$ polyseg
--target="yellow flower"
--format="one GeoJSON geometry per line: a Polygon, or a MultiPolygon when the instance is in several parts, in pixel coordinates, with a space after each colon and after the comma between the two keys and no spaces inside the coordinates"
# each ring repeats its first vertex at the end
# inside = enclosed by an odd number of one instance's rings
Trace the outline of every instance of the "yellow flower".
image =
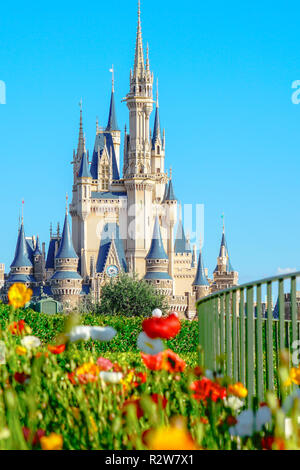
{"type": "Polygon", "coordinates": [[[197,450],[198,448],[192,438],[188,431],[185,429],[174,426],[170,427],[162,427],[155,430],[149,432],[149,434],[146,439],[148,449],[153,450],[197,450]]]}
{"type": "Polygon", "coordinates": [[[24,284],[20,283],[14,283],[9,289],[8,294],[9,304],[13,306],[15,308],[19,308],[24,306],[30,300],[33,293],[31,289],[27,288],[24,284]]]}
{"type": "Polygon", "coordinates": [[[55,433],[50,433],[50,435],[41,437],[40,441],[42,449],[45,450],[61,450],[63,446],[63,440],[62,436],[55,433]]]}
{"type": "Polygon", "coordinates": [[[89,417],[91,425],[91,429],[90,430],[96,433],[98,430],[97,426],[93,417],[93,416],[90,415],[89,417]]]}
{"type": "Polygon", "coordinates": [[[244,398],[247,396],[248,392],[247,390],[241,382],[238,382],[232,385],[229,385],[228,389],[228,393],[232,395],[236,396],[240,398],[244,398]]]}
{"type": "Polygon", "coordinates": [[[26,355],[27,351],[27,349],[25,347],[21,346],[17,346],[16,348],[16,352],[17,354],[23,356],[21,355],[26,355]]]}
{"type": "Polygon", "coordinates": [[[290,371],[290,379],[294,384],[299,385],[300,385],[300,367],[296,368],[292,368],[290,371]]]}

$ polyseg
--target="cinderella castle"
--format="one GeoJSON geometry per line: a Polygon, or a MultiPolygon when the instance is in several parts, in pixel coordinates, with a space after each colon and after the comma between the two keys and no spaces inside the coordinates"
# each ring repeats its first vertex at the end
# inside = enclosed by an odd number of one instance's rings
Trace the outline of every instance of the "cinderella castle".
{"type": "Polygon", "coordinates": [[[184,231],[179,202],[176,197],[171,171],[165,171],[165,131],[161,132],[159,109],[158,91],[156,91],[156,103],[153,99],[154,75],[150,68],[148,46],[145,59],[142,38],[140,10],[139,4],[134,66],[130,73],[129,91],[125,99],[129,112],[129,128],[125,128],[123,147],[123,164],[121,169],[121,133],[118,126],[115,103],[114,76],[113,78],[109,114],[106,128],[96,127],[95,143],[91,159],[86,148],[83,127],[82,107],[80,111],[80,121],[77,151],[73,152],[73,178],[72,201],[66,209],[63,231],[58,227],[55,234],[50,228],[50,241],[47,251],[45,243],[40,244],[38,237],[25,237],[23,217],[19,229],[15,254],[8,274],[4,273],[4,265],[0,265],[1,298],[6,303],[8,289],[14,282],[21,282],[32,288],[34,299],[46,295],[63,304],[65,312],[74,309],[87,294],[97,302],[101,299],[101,287],[110,279],[118,276],[120,272],[135,273],[167,297],[170,309],[177,312],[182,317],[193,318],[196,312],[195,305],[196,300],[212,292],[238,284],[238,273],[232,268],[229,257],[224,228],[216,267],[212,279],[208,278],[208,272],[203,263],[201,248],[197,258],[196,246],[191,247],[190,242],[184,231]],[[153,129],[151,132],[150,118],[154,104],[156,105],[153,129]],[[72,219],[72,231],[69,222],[70,215],[72,219]]]}

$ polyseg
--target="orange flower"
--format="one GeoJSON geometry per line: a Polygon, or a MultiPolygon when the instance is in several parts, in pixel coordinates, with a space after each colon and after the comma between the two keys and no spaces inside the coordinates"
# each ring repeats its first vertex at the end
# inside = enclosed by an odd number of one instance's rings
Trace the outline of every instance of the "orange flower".
{"type": "Polygon", "coordinates": [[[40,441],[42,449],[45,450],[61,450],[63,446],[63,440],[62,436],[55,433],[50,433],[50,435],[41,437],[40,441]]]}
{"type": "Polygon", "coordinates": [[[300,385],[300,367],[296,368],[292,368],[290,371],[290,378],[291,382],[297,385],[300,385]]]}
{"type": "MultiPolygon", "coordinates": [[[[27,327],[24,320],[20,320],[17,322],[15,321],[8,325],[8,330],[14,335],[21,335],[24,331],[25,333],[25,327],[27,327]]],[[[28,329],[27,330],[28,332],[28,329]]]]}
{"type": "Polygon", "coordinates": [[[48,349],[52,354],[56,354],[56,355],[60,354],[65,351],[66,346],[65,344],[61,344],[61,345],[54,346],[52,345],[48,345],[48,349]]]}
{"type": "Polygon", "coordinates": [[[149,450],[197,450],[198,448],[192,438],[190,434],[186,429],[174,426],[169,427],[162,427],[155,430],[151,430],[144,435],[144,439],[149,450]]]}
{"type": "Polygon", "coordinates": [[[194,398],[199,401],[205,401],[209,398],[215,402],[219,399],[222,399],[226,397],[226,388],[222,387],[218,384],[205,377],[200,380],[196,380],[190,385],[190,389],[195,392],[193,395],[194,398]]]}
{"type": "Polygon", "coordinates": [[[267,437],[263,437],[261,442],[263,450],[285,450],[285,443],[283,439],[281,438],[277,438],[273,436],[265,436],[267,437]]]}
{"type": "Polygon", "coordinates": [[[248,391],[247,390],[241,382],[237,382],[237,383],[228,386],[228,394],[230,394],[236,396],[240,398],[244,398],[248,395],[248,391]]]}
{"type": "Polygon", "coordinates": [[[155,355],[148,355],[144,353],[141,353],[141,356],[144,363],[150,370],[166,370],[171,373],[179,372],[183,372],[186,366],[186,364],[176,353],[169,349],[161,352],[155,355]]]}
{"type": "Polygon", "coordinates": [[[77,378],[79,383],[83,384],[87,384],[89,382],[96,382],[99,378],[99,374],[100,370],[98,366],[96,364],[92,363],[84,363],[84,364],[71,373],[68,373],[68,377],[70,381],[74,386],[78,382],[74,379],[77,378]]]}
{"type": "Polygon", "coordinates": [[[23,356],[21,355],[26,355],[27,351],[27,349],[25,347],[21,346],[17,346],[16,349],[16,354],[20,355],[23,356]]]}
{"type": "Polygon", "coordinates": [[[8,293],[9,304],[13,306],[15,308],[19,308],[24,306],[30,300],[33,293],[31,289],[27,288],[24,284],[20,283],[15,283],[9,288],[8,293]]]}

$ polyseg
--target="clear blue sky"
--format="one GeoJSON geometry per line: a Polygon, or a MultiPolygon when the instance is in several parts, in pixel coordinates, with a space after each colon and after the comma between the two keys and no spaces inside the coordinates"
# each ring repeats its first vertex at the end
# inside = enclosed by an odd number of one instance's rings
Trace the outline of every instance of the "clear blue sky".
{"type": "MultiPolygon", "coordinates": [[[[300,105],[291,104],[292,82],[300,78],[299,29],[299,2],[243,1],[190,2],[142,0],[142,26],[144,42],[149,41],[151,68],[159,78],[161,121],[167,136],[166,167],[172,166],[175,192],[182,203],[205,203],[205,261],[211,273],[215,266],[221,235],[221,212],[225,213],[228,244],[233,266],[239,271],[241,282],[275,274],[279,268],[300,268],[299,169],[300,105]]],[[[25,234],[37,234],[48,243],[50,222],[63,221],[66,190],[71,194],[72,184],[72,151],[77,144],[79,111],[78,102],[82,96],[87,145],[91,153],[94,141],[96,115],[100,125],[106,124],[110,93],[110,67],[113,62],[116,72],[116,90],[118,121],[121,128],[128,122],[127,108],[121,101],[128,91],[129,70],[133,63],[136,28],[136,1],[53,1],[49,2],[2,2],[0,18],[0,79],[5,81],[7,88],[7,105],[0,105],[0,151],[1,165],[0,188],[1,230],[0,260],[9,267],[14,253],[21,200],[25,199],[25,234]]]]}

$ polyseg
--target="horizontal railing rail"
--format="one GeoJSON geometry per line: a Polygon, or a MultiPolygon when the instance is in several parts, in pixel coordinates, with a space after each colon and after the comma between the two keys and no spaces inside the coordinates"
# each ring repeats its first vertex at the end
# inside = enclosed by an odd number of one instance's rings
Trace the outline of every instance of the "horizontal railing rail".
{"type": "Polygon", "coordinates": [[[204,367],[214,371],[220,371],[234,380],[242,382],[248,388],[248,403],[252,405],[252,400],[255,395],[260,401],[264,400],[266,390],[274,391],[280,396],[279,379],[279,358],[281,350],[288,350],[290,364],[292,364],[293,353],[299,348],[300,332],[300,297],[297,304],[297,280],[300,276],[300,271],[292,273],[271,277],[244,284],[213,293],[197,301],[197,307],[199,326],[199,361],[204,367]],[[263,301],[263,292],[267,298],[263,301]],[[290,285],[287,293],[286,284],[290,285]]]}

